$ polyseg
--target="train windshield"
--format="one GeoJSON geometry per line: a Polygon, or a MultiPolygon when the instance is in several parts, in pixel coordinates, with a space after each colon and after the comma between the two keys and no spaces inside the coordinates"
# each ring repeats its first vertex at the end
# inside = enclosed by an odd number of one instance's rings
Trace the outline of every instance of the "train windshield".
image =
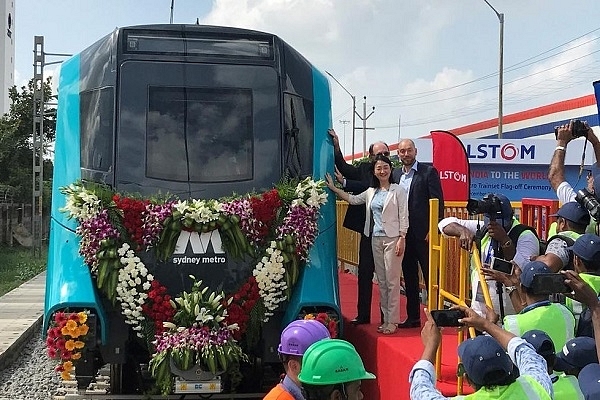
{"type": "Polygon", "coordinates": [[[116,183],[119,190],[131,192],[164,191],[184,197],[218,197],[233,192],[250,191],[254,188],[269,187],[281,177],[281,127],[277,72],[272,67],[249,65],[220,65],[196,63],[125,61],[120,68],[120,109],[118,117],[117,142],[116,183]]]}
{"type": "Polygon", "coordinates": [[[202,182],[226,182],[252,179],[253,144],[252,113],[252,93],[251,89],[159,87],[149,87],[146,147],[146,176],[151,178],[181,181],[202,182]]]}

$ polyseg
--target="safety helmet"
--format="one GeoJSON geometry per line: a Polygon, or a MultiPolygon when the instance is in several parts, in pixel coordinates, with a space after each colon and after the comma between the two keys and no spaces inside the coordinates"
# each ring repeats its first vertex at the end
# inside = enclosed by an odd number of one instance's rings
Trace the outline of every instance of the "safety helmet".
{"type": "Polygon", "coordinates": [[[298,377],[300,381],[305,384],[316,385],[329,385],[349,382],[366,379],[375,379],[375,375],[366,371],[361,358],[352,344],[346,341],[338,339],[330,339],[317,342],[310,346],[305,353],[303,358],[301,371],[298,377]]]}
{"type": "Polygon", "coordinates": [[[281,354],[302,356],[308,348],[311,345],[317,341],[330,338],[329,330],[320,322],[316,320],[295,320],[290,323],[282,332],[280,339],[280,343],[278,347],[278,352],[281,354]]]}

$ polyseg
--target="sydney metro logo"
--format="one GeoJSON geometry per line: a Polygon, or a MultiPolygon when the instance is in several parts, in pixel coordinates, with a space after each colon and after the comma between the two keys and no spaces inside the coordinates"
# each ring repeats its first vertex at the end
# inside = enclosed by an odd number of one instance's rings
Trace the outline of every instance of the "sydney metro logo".
{"type": "Polygon", "coordinates": [[[213,231],[204,233],[181,231],[176,244],[173,254],[174,256],[172,260],[173,264],[203,264],[226,263],[226,257],[216,255],[225,253],[222,247],[222,240],[218,229],[213,231]],[[204,255],[208,253],[210,247],[213,251],[207,256],[198,257],[176,256],[185,254],[190,245],[194,255],[204,255]]]}

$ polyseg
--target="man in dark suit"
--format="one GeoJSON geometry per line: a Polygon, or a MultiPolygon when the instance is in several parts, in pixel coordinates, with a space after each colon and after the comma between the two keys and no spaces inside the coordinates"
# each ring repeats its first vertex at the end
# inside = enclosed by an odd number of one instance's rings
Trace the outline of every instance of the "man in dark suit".
{"type": "Polygon", "coordinates": [[[413,141],[409,139],[404,139],[398,143],[398,155],[403,167],[393,170],[393,180],[408,190],[409,228],[406,237],[406,243],[404,256],[402,264],[407,302],[407,318],[404,322],[399,324],[399,328],[411,328],[420,326],[419,283],[418,269],[420,265],[426,283],[428,282],[429,264],[428,255],[429,199],[434,198],[439,199],[439,217],[443,219],[444,205],[441,184],[438,171],[434,167],[424,164],[418,163],[416,159],[417,150],[413,141]]]}
{"type": "MultiPolygon", "coordinates": [[[[366,209],[364,205],[352,205],[348,207],[342,226],[361,234],[359,249],[358,276],[358,286],[357,317],[351,321],[354,325],[370,323],[374,264],[371,242],[371,238],[364,235],[364,228],[366,217],[366,209]]],[[[345,191],[354,194],[362,193],[372,184],[373,176],[371,160],[378,154],[389,156],[389,147],[383,142],[372,143],[369,149],[369,157],[370,161],[354,166],[346,162],[339,146],[339,139],[333,128],[327,131],[332,138],[334,148],[335,164],[340,174],[335,173],[338,180],[343,177],[342,182],[345,191]]]]}

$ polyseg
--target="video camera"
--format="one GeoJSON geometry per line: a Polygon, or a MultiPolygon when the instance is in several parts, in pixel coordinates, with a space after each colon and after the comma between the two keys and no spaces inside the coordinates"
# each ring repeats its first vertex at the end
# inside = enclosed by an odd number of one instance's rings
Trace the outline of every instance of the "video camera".
{"type": "Polygon", "coordinates": [[[500,214],[502,211],[502,207],[501,200],[495,195],[491,194],[487,194],[481,200],[473,199],[469,199],[466,206],[467,211],[470,215],[483,214],[500,214]]]}
{"type": "MultiPolygon", "coordinates": [[[[589,126],[588,128],[587,122],[579,120],[573,120],[572,125],[572,131],[571,133],[574,139],[575,138],[583,137],[587,138],[588,130],[589,126]]],[[[558,133],[558,131],[559,127],[555,127],[555,136],[557,139],[558,133]]]]}
{"type": "Polygon", "coordinates": [[[578,190],[576,194],[576,201],[589,212],[592,218],[596,221],[600,221],[600,201],[596,197],[596,196],[584,188],[585,189],[578,190]]]}

